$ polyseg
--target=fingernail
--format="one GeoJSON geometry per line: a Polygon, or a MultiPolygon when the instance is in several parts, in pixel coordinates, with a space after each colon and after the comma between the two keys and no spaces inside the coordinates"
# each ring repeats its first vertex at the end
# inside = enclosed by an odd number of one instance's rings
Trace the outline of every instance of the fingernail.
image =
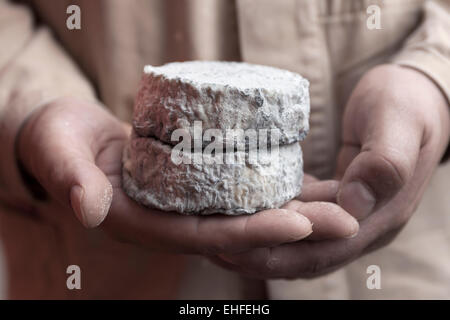
{"type": "Polygon", "coordinates": [[[102,223],[109,211],[111,205],[113,192],[112,187],[110,185],[106,188],[99,194],[93,199],[91,194],[91,199],[86,199],[85,189],[78,185],[76,185],[71,188],[70,197],[71,205],[77,217],[83,225],[87,228],[93,228],[98,226],[102,223]]]}
{"type": "Polygon", "coordinates": [[[346,237],[345,238],[349,239],[353,238],[357,236],[359,232],[359,224],[357,220],[355,218],[353,225],[351,229],[352,229],[351,233],[346,237]]]}
{"type": "Polygon", "coordinates": [[[283,224],[285,227],[286,242],[293,242],[298,241],[309,236],[313,232],[312,228],[312,224],[310,220],[305,216],[294,210],[286,209],[277,209],[278,213],[285,213],[283,224]]]}
{"type": "Polygon", "coordinates": [[[89,227],[87,224],[86,218],[82,208],[82,203],[84,195],[84,191],[82,187],[78,185],[76,185],[71,188],[70,195],[70,203],[73,210],[75,214],[78,219],[84,226],[88,228],[89,227]]]}
{"type": "Polygon", "coordinates": [[[372,211],[376,203],[376,200],[372,192],[360,182],[351,182],[344,186],[339,193],[338,198],[338,202],[341,207],[352,215],[358,220],[363,219],[369,215],[372,211]]]}

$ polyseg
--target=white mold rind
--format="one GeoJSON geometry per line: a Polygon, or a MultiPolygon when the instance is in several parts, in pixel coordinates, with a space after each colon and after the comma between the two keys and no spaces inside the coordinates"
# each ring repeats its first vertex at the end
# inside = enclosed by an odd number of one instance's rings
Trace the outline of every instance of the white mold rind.
{"type": "Polygon", "coordinates": [[[152,136],[166,143],[177,144],[171,140],[172,132],[180,127],[191,131],[194,121],[202,121],[203,131],[210,128],[223,130],[230,129],[280,129],[280,144],[289,144],[304,139],[309,129],[309,82],[298,74],[272,67],[232,62],[193,61],[180,63],[171,63],[158,67],[146,66],[136,100],[133,118],[133,126],[139,136],[152,136]]]}
{"type": "MultiPolygon", "coordinates": [[[[184,214],[203,214],[222,213],[231,215],[244,214],[250,214],[260,210],[271,208],[278,208],[288,201],[300,194],[303,178],[303,168],[302,153],[299,143],[294,143],[280,146],[278,155],[269,153],[269,159],[262,164],[260,160],[255,164],[244,163],[226,164],[182,164],[176,165],[171,159],[171,146],[149,137],[138,137],[134,133],[124,152],[123,165],[123,186],[129,196],[146,206],[166,211],[174,211],[184,214]]],[[[236,158],[245,157],[245,152],[239,151],[234,154],[236,158]]]]}

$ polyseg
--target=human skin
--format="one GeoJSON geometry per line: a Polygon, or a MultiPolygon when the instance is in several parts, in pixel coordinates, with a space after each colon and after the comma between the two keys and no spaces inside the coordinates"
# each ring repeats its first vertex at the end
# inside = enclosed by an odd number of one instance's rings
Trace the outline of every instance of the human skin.
{"type": "Polygon", "coordinates": [[[420,199],[432,173],[437,166],[448,142],[449,126],[448,104],[435,84],[418,71],[391,65],[378,66],[366,74],[356,87],[347,105],[343,128],[343,146],[338,161],[338,170],[335,181],[317,181],[311,177],[306,178],[302,198],[288,202],[282,209],[266,210],[250,216],[183,216],[144,208],[128,198],[121,188],[121,154],[129,134],[129,126],[119,121],[98,105],[71,97],[55,100],[35,111],[25,123],[18,137],[18,155],[25,168],[40,183],[50,196],[50,201],[58,202],[66,211],[73,211],[85,226],[94,227],[99,225],[115,239],[135,244],[148,249],[182,253],[195,253],[207,255],[223,266],[250,276],[262,278],[286,278],[309,277],[328,272],[389,241],[411,216],[420,199]],[[360,220],[359,225],[351,215],[360,220]]]}
{"type": "Polygon", "coordinates": [[[61,210],[72,211],[86,227],[95,227],[99,225],[114,238],[122,242],[134,243],[147,249],[181,253],[195,253],[209,255],[243,252],[252,249],[273,246],[306,238],[339,238],[351,236],[357,232],[358,224],[356,220],[334,203],[306,203],[301,213],[296,210],[282,209],[265,210],[253,215],[245,215],[233,217],[220,215],[210,216],[186,216],[144,208],[128,197],[122,189],[121,183],[122,173],[122,151],[129,138],[130,126],[121,122],[99,105],[69,97],[53,100],[32,113],[25,122],[17,140],[18,158],[27,172],[37,180],[49,196],[49,200],[61,204],[61,210]],[[330,215],[323,217],[317,214],[318,209],[329,211],[330,215]],[[312,232],[312,223],[315,227],[312,232]]]}
{"type": "MultiPolygon", "coordinates": [[[[308,278],[318,276],[334,270],[371,251],[389,243],[407,222],[414,212],[434,171],[438,165],[448,145],[450,132],[449,125],[449,104],[434,82],[421,73],[413,69],[392,65],[381,65],[371,70],[363,76],[355,88],[346,106],[343,122],[342,146],[337,163],[336,179],[339,184],[334,201],[359,220],[360,228],[358,235],[349,239],[318,241],[301,241],[268,248],[261,248],[243,253],[231,255],[224,254],[213,259],[221,265],[244,274],[261,278],[308,278]]],[[[310,200],[319,200],[326,197],[325,188],[321,187],[322,182],[315,182],[314,189],[318,191],[310,200]]],[[[301,203],[291,202],[284,207],[301,211],[301,203]]]]}

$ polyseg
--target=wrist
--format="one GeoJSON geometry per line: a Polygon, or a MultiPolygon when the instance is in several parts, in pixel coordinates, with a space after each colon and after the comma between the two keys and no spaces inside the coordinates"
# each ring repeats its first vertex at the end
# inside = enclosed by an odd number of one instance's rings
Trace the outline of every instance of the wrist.
{"type": "Polygon", "coordinates": [[[441,159],[441,163],[449,160],[450,158],[450,103],[450,90],[448,78],[442,75],[447,72],[440,65],[427,63],[427,60],[419,59],[413,62],[406,60],[404,61],[400,59],[399,61],[394,61],[393,65],[401,68],[415,71],[424,78],[426,78],[433,88],[437,98],[437,102],[435,105],[439,110],[439,115],[442,131],[441,137],[447,142],[444,143],[443,150],[445,150],[441,159]]]}
{"type": "Polygon", "coordinates": [[[30,150],[30,144],[26,144],[27,140],[28,132],[32,126],[33,118],[47,105],[49,101],[45,101],[36,106],[22,121],[15,135],[14,148],[14,155],[16,163],[22,182],[24,186],[32,197],[37,200],[46,200],[46,192],[34,176],[30,164],[30,160],[33,156],[33,150],[30,150]]]}
{"type": "Polygon", "coordinates": [[[423,97],[419,96],[414,101],[419,105],[418,108],[422,110],[423,119],[426,119],[424,138],[425,141],[429,140],[432,134],[439,136],[440,144],[439,149],[442,163],[450,157],[450,101],[447,94],[444,91],[442,87],[430,74],[411,66],[405,65],[392,65],[402,70],[415,74],[417,79],[412,88],[413,92],[421,92],[425,99],[422,100],[423,97]],[[425,105],[420,105],[422,102],[425,105]]]}

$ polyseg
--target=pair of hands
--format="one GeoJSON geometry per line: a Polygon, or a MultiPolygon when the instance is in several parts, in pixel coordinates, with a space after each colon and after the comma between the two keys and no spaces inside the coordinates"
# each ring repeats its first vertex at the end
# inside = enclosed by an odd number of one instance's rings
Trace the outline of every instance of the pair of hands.
{"type": "Polygon", "coordinates": [[[316,276],[333,270],[367,252],[389,242],[411,216],[419,202],[429,179],[440,160],[449,140],[449,109],[445,98],[433,82],[416,70],[390,65],[383,65],[370,70],[358,83],[346,107],[343,126],[342,147],[337,164],[336,180],[319,181],[310,176],[306,176],[301,197],[286,204],[281,209],[265,210],[249,216],[184,216],[143,208],[128,197],[121,188],[121,163],[122,151],[129,137],[130,127],[118,120],[98,105],[70,98],[55,100],[33,113],[25,123],[18,137],[18,156],[24,167],[43,187],[52,199],[71,209],[86,227],[99,226],[118,240],[133,243],[149,249],[183,253],[194,253],[206,255],[222,266],[250,276],[262,278],[291,278],[316,276]]]}

